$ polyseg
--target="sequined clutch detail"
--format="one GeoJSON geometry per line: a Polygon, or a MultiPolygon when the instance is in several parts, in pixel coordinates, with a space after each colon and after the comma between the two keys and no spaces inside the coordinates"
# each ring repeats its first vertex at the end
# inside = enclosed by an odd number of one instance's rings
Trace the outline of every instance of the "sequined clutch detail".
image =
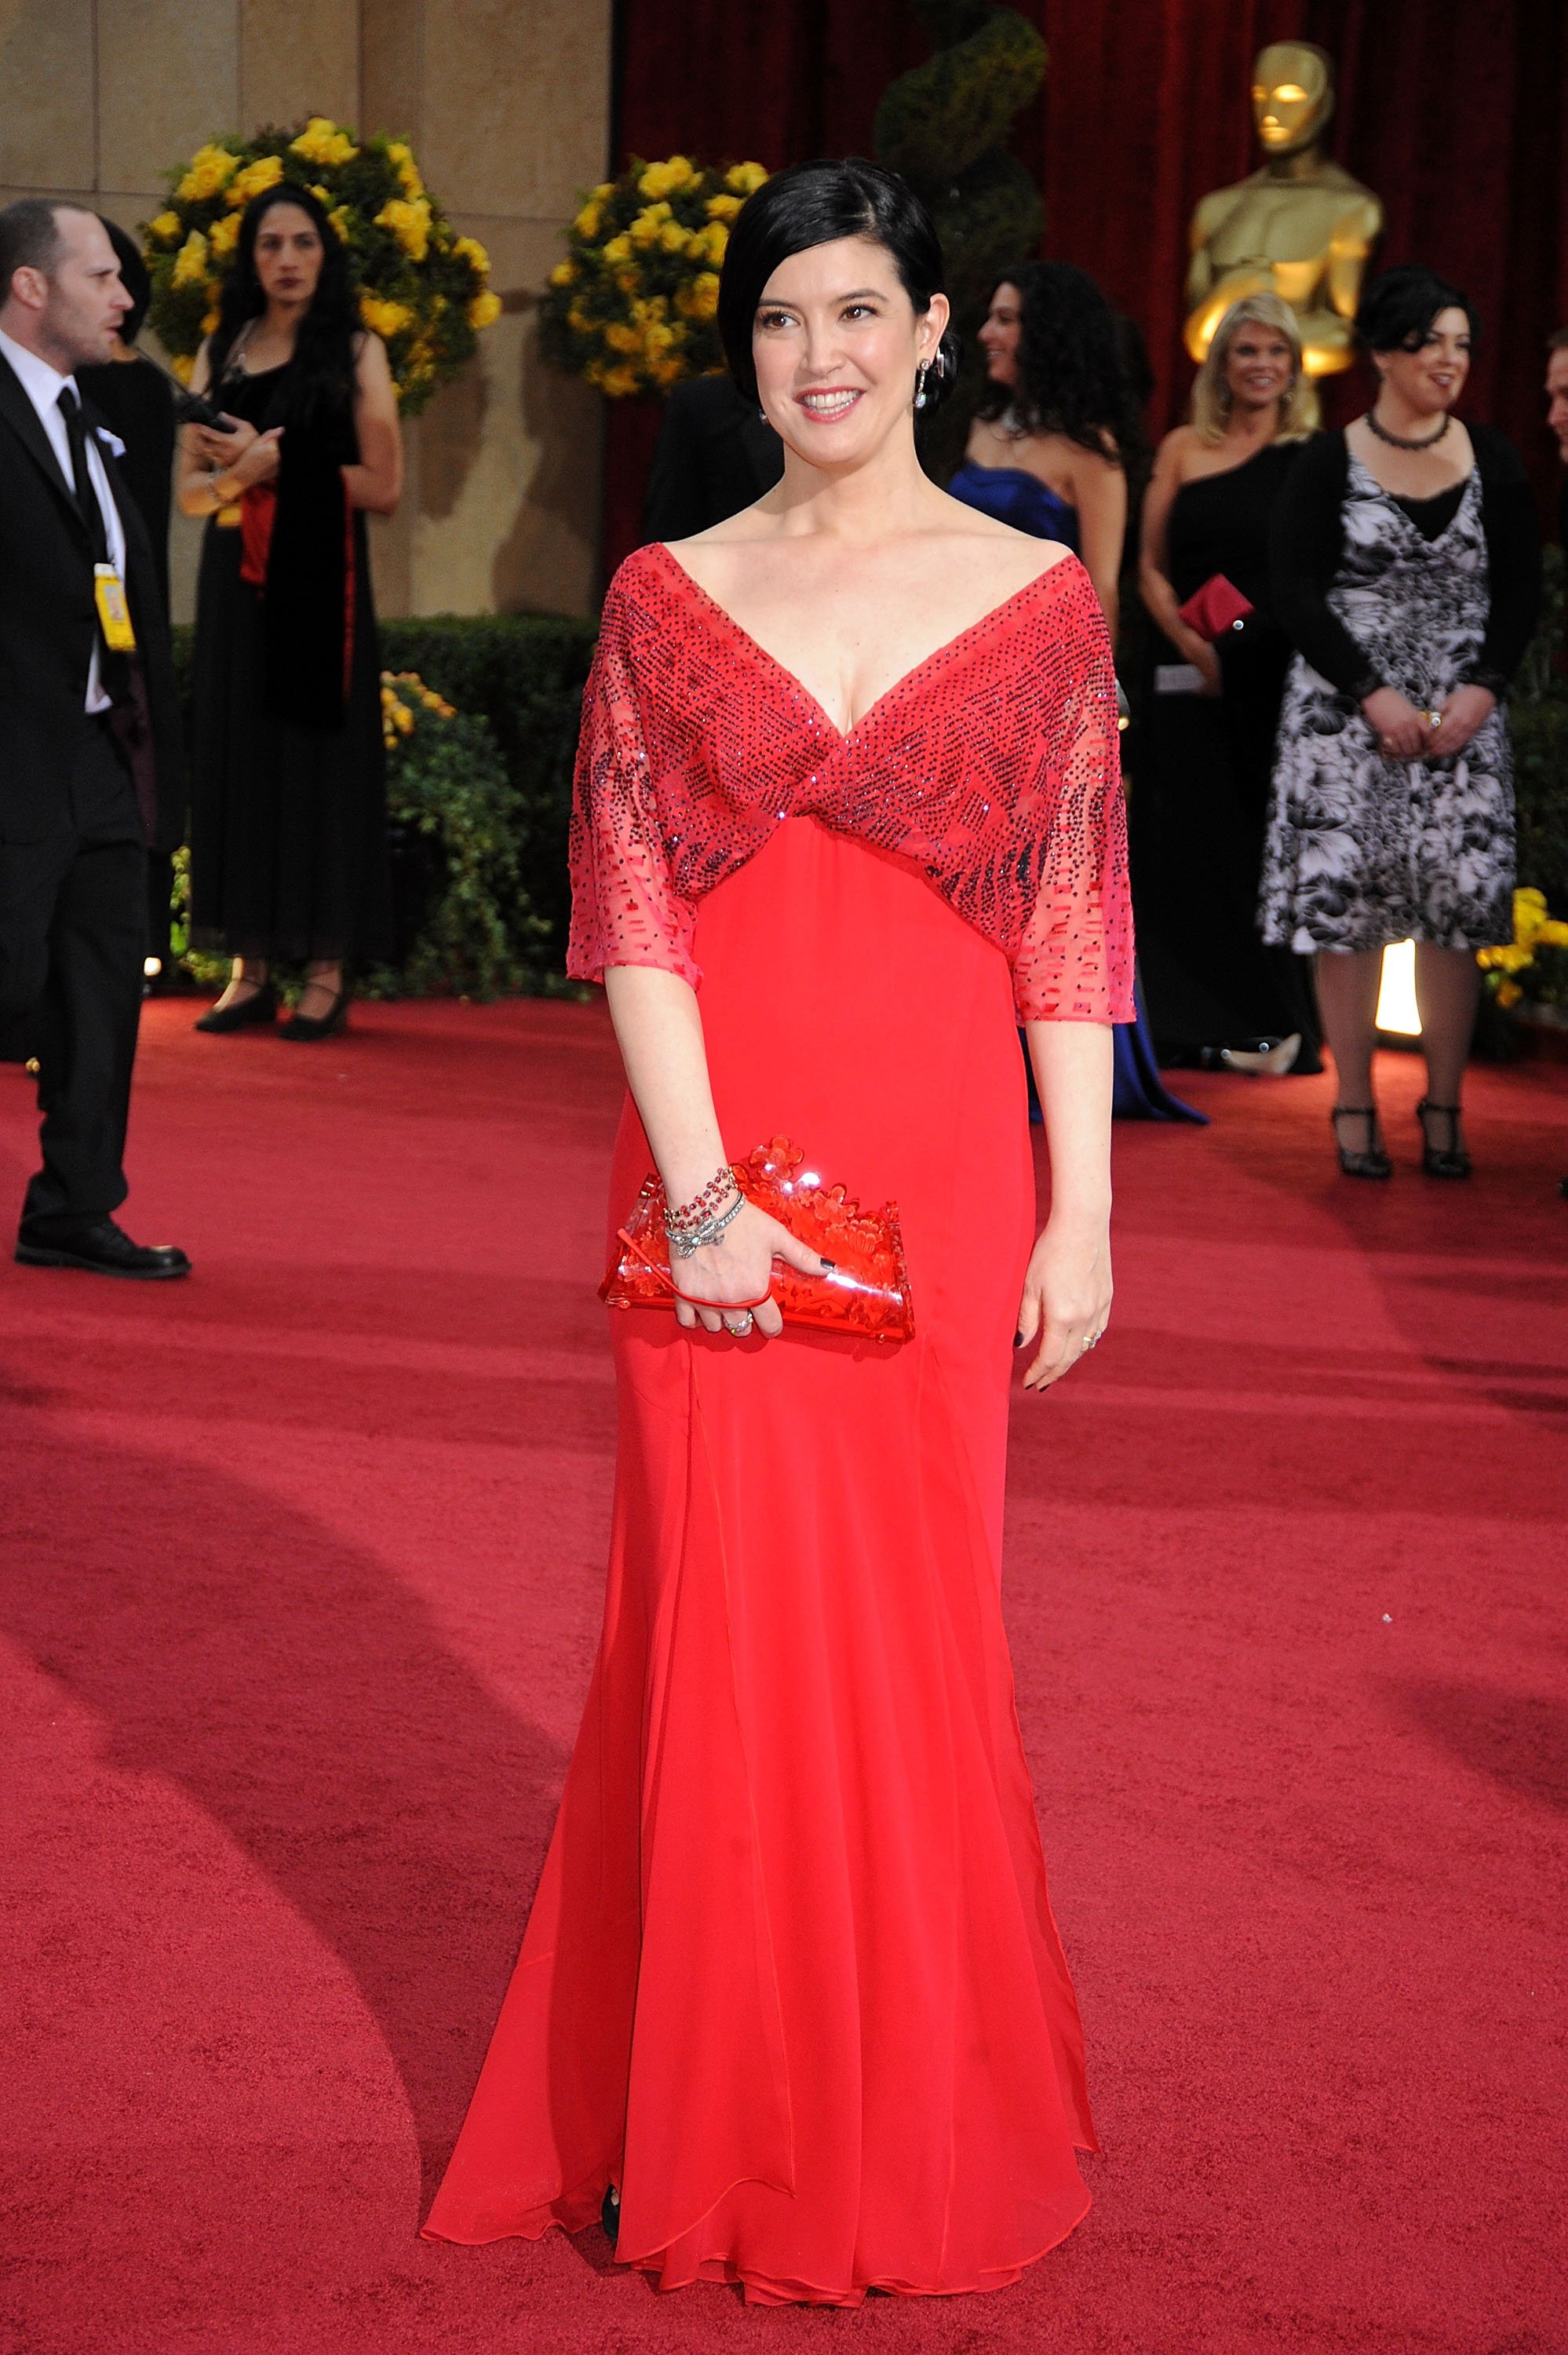
{"type": "MultiPolygon", "coordinates": [[[[775,1261],[769,1288],[786,1324],[844,1333],[881,1343],[898,1343],[912,1337],[915,1330],[909,1282],[896,1207],[889,1202],[879,1213],[865,1212],[840,1184],[827,1186],[789,1139],[777,1137],[734,1167],[736,1181],[746,1199],[778,1220],[790,1233],[833,1263],[832,1271],[810,1276],[775,1261]]],[[[677,1289],[669,1264],[664,1188],[655,1174],[649,1174],[618,1237],[620,1248],[599,1288],[599,1297],[612,1307],[671,1307],[677,1289]]]]}

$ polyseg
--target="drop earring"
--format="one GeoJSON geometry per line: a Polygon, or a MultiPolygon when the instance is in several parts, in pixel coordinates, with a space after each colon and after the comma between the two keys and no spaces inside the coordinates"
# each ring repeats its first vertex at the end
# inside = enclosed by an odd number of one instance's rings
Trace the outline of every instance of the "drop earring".
{"type": "Polygon", "coordinates": [[[917,368],[913,408],[917,411],[922,410],[927,404],[927,380],[931,366],[930,362],[921,362],[917,368]]]}

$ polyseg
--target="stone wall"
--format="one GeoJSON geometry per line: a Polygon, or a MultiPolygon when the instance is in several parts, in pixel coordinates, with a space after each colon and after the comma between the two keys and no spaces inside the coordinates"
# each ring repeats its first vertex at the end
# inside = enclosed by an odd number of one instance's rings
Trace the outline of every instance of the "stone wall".
{"type": "MultiPolygon", "coordinates": [[[[602,425],[599,396],[541,368],[533,350],[532,313],[578,188],[603,176],[609,144],[610,0],[0,0],[0,203],[28,192],[69,196],[134,228],[159,208],[168,170],[208,137],[323,112],[364,131],[385,128],[409,137],[429,181],[460,228],[488,246],[504,314],[481,337],[479,358],[408,430],[408,488],[397,517],[372,522],[378,599],[387,613],[535,609],[587,612],[595,594],[602,425]]],[[[173,549],[176,618],[189,618],[200,527],[176,517],[173,549]]]]}

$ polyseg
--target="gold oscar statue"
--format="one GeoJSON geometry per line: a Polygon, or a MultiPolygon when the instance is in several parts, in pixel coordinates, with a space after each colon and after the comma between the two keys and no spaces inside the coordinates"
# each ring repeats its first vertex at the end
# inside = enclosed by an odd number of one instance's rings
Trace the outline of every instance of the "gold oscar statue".
{"type": "Polygon", "coordinates": [[[1256,59],[1252,98],[1256,134],[1266,160],[1247,179],[1202,197],[1192,215],[1184,342],[1193,361],[1202,360],[1221,317],[1234,302],[1254,293],[1271,291],[1296,310],[1300,324],[1306,372],[1315,378],[1345,369],[1352,358],[1351,325],[1367,258],[1383,225],[1383,208],[1375,196],[1325,155],[1322,139],[1334,105],[1333,68],[1329,54],[1311,43],[1280,42],[1263,48],[1256,59]]]}

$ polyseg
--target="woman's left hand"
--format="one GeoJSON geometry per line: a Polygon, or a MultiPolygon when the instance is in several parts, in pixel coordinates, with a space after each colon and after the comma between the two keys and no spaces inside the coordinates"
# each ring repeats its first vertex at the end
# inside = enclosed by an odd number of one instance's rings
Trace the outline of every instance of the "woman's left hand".
{"type": "Polygon", "coordinates": [[[1108,1226],[1105,1219],[1084,1220],[1053,1212],[1034,1248],[1025,1277],[1018,1321],[1018,1347],[1039,1343],[1024,1377],[1024,1388],[1043,1391],[1060,1379],[1101,1337],[1107,1322],[1113,1295],[1108,1226]]]}
{"type": "Polygon", "coordinates": [[[1423,749],[1424,757],[1436,759],[1454,756],[1467,745],[1496,709],[1497,699],[1489,690],[1473,683],[1457,687],[1440,705],[1441,721],[1423,749]]]}

